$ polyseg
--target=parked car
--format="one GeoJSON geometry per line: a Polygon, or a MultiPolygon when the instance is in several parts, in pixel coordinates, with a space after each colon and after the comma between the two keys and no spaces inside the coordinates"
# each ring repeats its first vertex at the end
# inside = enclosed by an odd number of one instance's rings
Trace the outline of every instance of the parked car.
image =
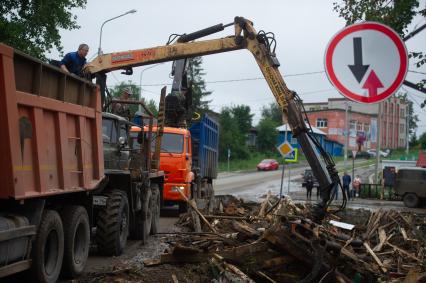
{"type": "MultiPolygon", "coordinates": [[[[376,153],[377,154],[375,149],[369,149],[371,150],[367,150],[367,152],[370,156],[371,157],[376,157],[376,153]]],[[[388,157],[390,152],[391,151],[380,151],[380,157],[388,157]]]]}
{"type": "Polygon", "coordinates": [[[307,180],[310,175],[313,177],[313,187],[319,188],[319,184],[317,180],[313,174],[312,170],[310,169],[306,169],[304,173],[302,173],[303,178],[302,187],[305,187],[306,185],[307,180]]]}
{"type": "Polygon", "coordinates": [[[279,166],[279,163],[274,159],[263,159],[257,166],[257,170],[259,171],[274,170],[278,170],[279,166]]]}
{"type": "Polygon", "coordinates": [[[397,173],[396,178],[395,187],[395,191],[396,195],[401,196],[403,200],[405,206],[412,208],[419,206],[421,200],[426,198],[426,168],[412,167],[414,168],[400,168],[397,173]]]}
{"type": "MultiPolygon", "coordinates": [[[[364,151],[360,151],[359,153],[358,151],[355,158],[358,159],[358,158],[360,159],[362,158],[369,159],[371,156],[368,152],[364,151]]],[[[348,152],[348,158],[352,158],[352,152],[348,152]]]]}

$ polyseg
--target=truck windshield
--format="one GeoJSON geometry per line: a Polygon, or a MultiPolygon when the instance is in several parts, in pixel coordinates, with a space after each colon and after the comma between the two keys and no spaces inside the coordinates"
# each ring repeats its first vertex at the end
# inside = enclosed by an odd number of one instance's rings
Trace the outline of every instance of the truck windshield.
{"type": "MultiPolygon", "coordinates": [[[[170,153],[183,153],[184,137],[182,134],[180,134],[164,133],[162,137],[161,148],[161,152],[170,153]]],[[[130,135],[132,140],[133,140],[133,144],[132,148],[135,149],[140,149],[140,145],[137,141],[137,139],[138,133],[134,132],[133,131],[130,135]]],[[[151,151],[155,151],[155,146],[156,136],[157,135],[153,134],[152,139],[151,147],[151,151]]]]}
{"type": "Polygon", "coordinates": [[[184,140],[184,136],[181,134],[164,133],[162,138],[161,145],[161,152],[174,153],[182,153],[183,151],[184,140]]]}
{"type": "Polygon", "coordinates": [[[103,141],[108,143],[115,142],[116,138],[117,135],[116,130],[113,126],[114,126],[113,120],[109,119],[102,119],[102,127],[103,141]]]}

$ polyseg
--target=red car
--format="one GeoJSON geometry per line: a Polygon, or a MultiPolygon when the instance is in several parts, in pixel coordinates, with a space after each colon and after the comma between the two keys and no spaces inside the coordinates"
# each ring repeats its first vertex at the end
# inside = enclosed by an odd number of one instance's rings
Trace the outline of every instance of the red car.
{"type": "Polygon", "coordinates": [[[276,160],[272,159],[263,159],[257,166],[257,170],[259,171],[274,170],[278,170],[279,166],[279,164],[276,160]]]}

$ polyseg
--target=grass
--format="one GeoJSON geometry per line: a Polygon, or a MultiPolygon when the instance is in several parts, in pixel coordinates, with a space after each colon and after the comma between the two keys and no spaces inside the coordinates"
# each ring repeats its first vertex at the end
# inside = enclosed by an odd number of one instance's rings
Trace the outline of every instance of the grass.
{"type": "Polygon", "coordinates": [[[393,160],[417,160],[418,158],[419,149],[410,149],[408,154],[407,154],[405,149],[395,149],[394,151],[393,149],[389,157],[387,157],[382,159],[393,160]]]}
{"type": "MultiPolygon", "coordinates": [[[[229,172],[239,171],[256,170],[256,166],[261,160],[266,159],[276,159],[281,165],[283,161],[281,156],[277,153],[260,153],[256,152],[252,153],[251,157],[247,159],[243,160],[233,160],[231,157],[230,164],[229,172]]],[[[220,161],[218,166],[219,172],[224,172],[228,171],[228,165],[226,161],[220,161]]],[[[357,163],[356,166],[357,167],[374,164],[375,159],[371,159],[361,162],[357,163]]],[[[343,157],[332,157],[336,163],[343,161],[343,157]]],[[[348,159],[348,165],[347,170],[352,170],[352,159],[348,159]]],[[[344,171],[343,164],[338,166],[338,170],[342,172],[344,171]]],[[[299,155],[299,160],[307,160],[303,155],[299,155]]]]}
{"type": "MultiPolygon", "coordinates": [[[[261,160],[266,159],[275,159],[281,164],[282,164],[282,160],[281,156],[277,153],[260,153],[256,152],[251,154],[250,158],[243,160],[233,160],[231,156],[230,163],[230,169],[229,171],[234,172],[232,171],[237,171],[256,170],[256,166],[261,160]]],[[[228,164],[227,161],[220,161],[219,164],[219,172],[224,172],[228,171],[228,164]]]]}

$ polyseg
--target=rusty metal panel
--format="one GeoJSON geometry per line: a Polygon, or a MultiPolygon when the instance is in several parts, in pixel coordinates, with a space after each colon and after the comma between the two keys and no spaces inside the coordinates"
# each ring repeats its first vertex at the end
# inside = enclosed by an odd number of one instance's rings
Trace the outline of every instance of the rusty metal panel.
{"type": "Polygon", "coordinates": [[[77,77],[65,74],[58,68],[54,67],[0,44],[0,126],[2,130],[0,137],[0,175],[2,182],[0,189],[0,198],[9,198],[22,199],[94,189],[104,177],[101,132],[101,117],[100,94],[95,85],[90,82],[77,77]]]}

